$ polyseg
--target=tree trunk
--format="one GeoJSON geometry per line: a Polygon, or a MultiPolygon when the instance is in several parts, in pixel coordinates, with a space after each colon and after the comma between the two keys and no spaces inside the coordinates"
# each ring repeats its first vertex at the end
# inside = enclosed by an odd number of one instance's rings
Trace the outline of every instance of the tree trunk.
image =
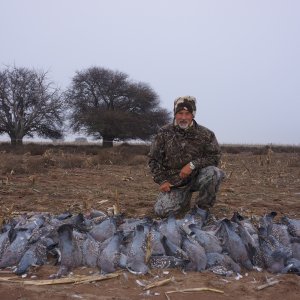
{"type": "Polygon", "coordinates": [[[114,138],[110,137],[107,137],[103,136],[103,145],[102,143],[103,148],[106,148],[113,147],[113,142],[114,138]]]}
{"type": "Polygon", "coordinates": [[[15,138],[17,137],[10,136],[11,141],[11,145],[14,146],[22,146],[23,144],[23,140],[20,138],[15,138]]]}

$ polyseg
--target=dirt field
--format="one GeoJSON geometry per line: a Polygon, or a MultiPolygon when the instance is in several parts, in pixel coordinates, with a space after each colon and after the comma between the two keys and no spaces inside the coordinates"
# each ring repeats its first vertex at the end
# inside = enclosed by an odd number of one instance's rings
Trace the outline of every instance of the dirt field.
{"type": "MultiPolygon", "coordinates": [[[[0,218],[5,219],[23,212],[41,212],[60,213],[66,211],[88,213],[91,208],[105,211],[110,209],[118,199],[122,211],[129,217],[147,215],[153,217],[153,206],[157,193],[157,185],[153,183],[147,165],[145,150],[137,151],[133,148],[122,148],[98,152],[92,151],[72,152],[45,150],[15,153],[3,150],[0,159],[1,174],[0,191],[0,218]]],[[[167,299],[165,292],[190,288],[198,288],[202,287],[221,290],[224,294],[208,291],[167,294],[172,299],[294,299],[300,299],[300,284],[299,277],[295,275],[276,275],[265,272],[253,272],[243,273],[243,278],[225,277],[208,272],[185,274],[179,270],[168,270],[169,274],[164,274],[162,270],[153,270],[153,275],[137,276],[124,272],[116,278],[94,283],[39,286],[0,282],[0,299],[167,299]],[[161,279],[174,278],[168,284],[151,289],[148,294],[137,284],[136,279],[152,282],[157,274],[161,279]],[[256,289],[270,278],[278,280],[277,284],[261,290],[256,289]]],[[[218,200],[212,211],[217,218],[231,217],[235,210],[246,216],[261,216],[265,213],[276,210],[278,219],[283,215],[300,219],[300,153],[273,153],[269,162],[266,155],[260,155],[249,152],[241,152],[236,154],[223,154],[221,167],[228,175],[219,192],[218,200]]],[[[29,270],[26,280],[37,275],[36,279],[47,279],[49,275],[57,272],[58,266],[48,265],[29,270]]],[[[84,268],[74,270],[74,274],[90,274],[97,271],[84,268]]],[[[0,277],[11,277],[15,274],[0,272],[0,277]]]]}

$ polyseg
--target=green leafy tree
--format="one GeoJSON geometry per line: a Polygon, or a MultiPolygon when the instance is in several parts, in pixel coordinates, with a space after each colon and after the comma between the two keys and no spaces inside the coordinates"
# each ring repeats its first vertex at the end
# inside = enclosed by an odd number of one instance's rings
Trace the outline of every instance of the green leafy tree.
{"type": "Polygon", "coordinates": [[[0,70],[0,134],[8,133],[12,145],[21,145],[25,136],[33,137],[35,134],[42,137],[51,138],[62,138],[63,110],[63,99],[57,88],[53,87],[52,83],[48,81],[46,72],[39,72],[27,68],[7,67],[3,70],[0,70]]]}
{"type": "Polygon", "coordinates": [[[159,107],[159,100],[157,94],[151,89],[149,85],[141,82],[137,83],[130,81],[127,74],[120,72],[98,67],[92,67],[85,70],[76,72],[71,85],[66,93],[67,101],[71,110],[71,126],[74,131],[84,130],[87,134],[103,139],[103,146],[108,147],[112,146],[115,139],[123,140],[131,138],[147,139],[156,132],[158,128],[169,121],[169,114],[166,110],[159,107]]]}

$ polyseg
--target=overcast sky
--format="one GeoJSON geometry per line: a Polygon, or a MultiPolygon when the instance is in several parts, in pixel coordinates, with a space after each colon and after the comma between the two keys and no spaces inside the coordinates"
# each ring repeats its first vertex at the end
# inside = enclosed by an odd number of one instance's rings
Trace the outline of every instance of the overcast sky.
{"type": "Polygon", "coordinates": [[[160,97],[162,107],[172,110],[174,98],[184,95],[194,95],[197,99],[197,122],[214,131],[220,143],[268,144],[267,143],[300,145],[300,1],[296,0],[119,0],[0,0],[0,63],[2,68],[6,65],[13,65],[49,71],[49,78],[56,82],[61,88],[66,88],[77,70],[81,70],[93,66],[103,67],[127,73],[132,80],[146,82],[155,90],[160,97]]]}

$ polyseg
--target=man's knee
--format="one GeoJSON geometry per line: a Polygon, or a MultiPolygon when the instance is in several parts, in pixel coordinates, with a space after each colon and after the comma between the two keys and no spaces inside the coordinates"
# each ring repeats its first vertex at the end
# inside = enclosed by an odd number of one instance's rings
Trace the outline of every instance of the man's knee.
{"type": "Polygon", "coordinates": [[[157,198],[157,200],[154,207],[154,211],[157,216],[164,217],[168,216],[171,212],[176,213],[180,211],[185,208],[190,202],[192,195],[188,190],[185,190],[175,189],[170,192],[160,192],[157,198]]]}
{"type": "Polygon", "coordinates": [[[199,174],[200,178],[201,176],[211,178],[216,178],[218,180],[223,180],[224,176],[225,178],[225,174],[222,170],[215,166],[209,166],[202,169],[201,170],[199,174]]]}
{"type": "Polygon", "coordinates": [[[161,217],[165,217],[168,213],[174,209],[174,202],[173,204],[170,198],[170,192],[160,192],[157,197],[157,199],[154,207],[154,211],[157,216],[161,217]]]}
{"type": "Polygon", "coordinates": [[[208,166],[208,167],[201,169],[192,187],[192,191],[198,191],[202,189],[214,186],[217,188],[225,177],[225,173],[220,169],[214,166],[208,166]]]}
{"type": "Polygon", "coordinates": [[[157,202],[154,207],[154,211],[155,215],[162,218],[167,216],[169,211],[163,207],[159,205],[157,205],[157,202]]]}

